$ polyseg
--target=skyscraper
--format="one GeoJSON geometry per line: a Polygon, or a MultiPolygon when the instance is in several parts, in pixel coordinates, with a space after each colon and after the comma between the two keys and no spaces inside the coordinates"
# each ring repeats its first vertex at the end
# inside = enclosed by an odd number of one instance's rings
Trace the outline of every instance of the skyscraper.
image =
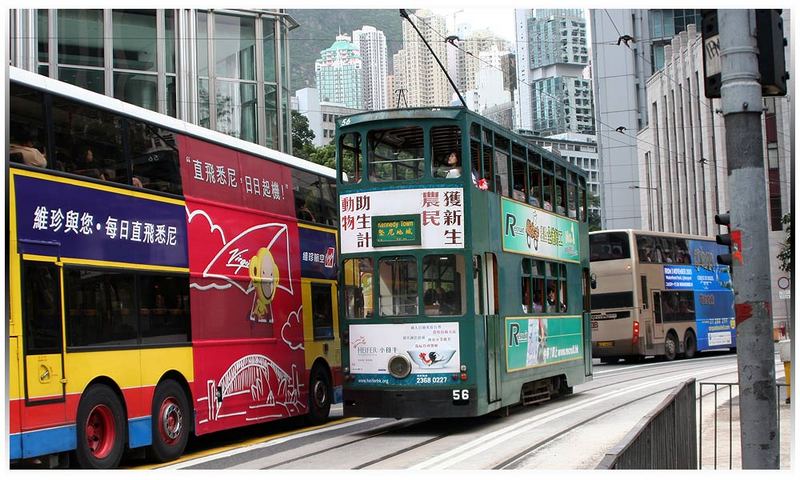
{"type": "Polygon", "coordinates": [[[339,103],[351,108],[362,108],[362,59],[358,47],[351,42],[350,35],[338,35],[335,42],[327,49],[320,52],[321,57],[315,61],[316,80],[321,102],[339,103]]]}
{"type": "Polygon", "coordinates": [[[583,71],[588,64],[588,53],[586,33],[586,23],[581,9],[537,9],[534,14],[532,10],[516,10],[518,62],[518,77],[521,83],[520,90],[529,90],[520,95],[520,118],[517,122],[517,128],[531,130],[543,135],[567,132],[594,132],[593,100],[590,79],[584,78],[583,71]]]}
{"type": "MultiPolygon", "coordinates": [[[[453,91],[445,74],[408,21],[403,21],[403,47],[394,57],[395,81],[395,89],[403,89],[409,107],[438,106],[449,106],[453,91]]],[[[418,10],[410,17],[422,34],[428,41],[436,55],[445,66],[447,62],[446,43],[443,41],[447,34],[445,18],[426,10],[418,10]]]]}
{"type": "Polygon", "coordinates": [[[388,68],[386,39],[384,33],[371,26],[363,26],[362,28],[353,32],[353,43],[360,52],[362,61],[362,104],[364,110],[378,110],[388,108],[387,87],[388,68]]]}

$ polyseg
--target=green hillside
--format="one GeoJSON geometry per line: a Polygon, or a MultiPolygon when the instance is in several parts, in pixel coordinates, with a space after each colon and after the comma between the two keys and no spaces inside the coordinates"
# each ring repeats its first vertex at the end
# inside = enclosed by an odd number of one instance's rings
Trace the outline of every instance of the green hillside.
{"type": "Polygon", "coordinates": [[[402,46],[402,20],[398,9],[333,9],[327,10],[305,9],[289,9],[285,11],[294,18],[300,26],[289,32],[290,63],[291,67],[290,90],[293,94],[298,89],[316,86],[314,63],[321,51],[331,46],[339,32],[352,36],[352,31],[368,25],[384,32],[387,42],[387,51],[390,74],[392,70],[392,57],[402,46]]]}

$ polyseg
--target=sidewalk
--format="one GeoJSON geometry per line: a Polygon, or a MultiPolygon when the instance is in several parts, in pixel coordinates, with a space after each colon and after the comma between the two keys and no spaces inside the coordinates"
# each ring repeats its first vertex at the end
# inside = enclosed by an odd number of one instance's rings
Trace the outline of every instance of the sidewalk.
{"type": "MultiPolygon", "coordinates": [[[[701,436],[702,448],[698,445],[699,468],[725,470],[730,469],[741,470],[741,454],[738,387],[733,387],[732,396],[730,402],[727,388],[720,388],[717,399],[716,420],[717,425],[716,438],[714,428],[715,423],[713,403],[713,394],[703,399],[703,418],[698,420],[702,427],[698,432],[701,436]]],[[[780,469],[791,469],[792,428],[793,424],[791,405],[785,403],[786,387],[780,389],[779,427],[780,431],[780,469]]],[[[777,383],[785,383],[785,379],[782,375],[777,379],[777,383]]],[[[708,389],[703,391],[708,394],[708,389]]]]}

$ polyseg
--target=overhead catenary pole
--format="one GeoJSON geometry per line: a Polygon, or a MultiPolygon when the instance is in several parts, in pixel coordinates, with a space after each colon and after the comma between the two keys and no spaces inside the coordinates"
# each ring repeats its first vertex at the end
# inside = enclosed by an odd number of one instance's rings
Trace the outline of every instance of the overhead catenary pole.
{"type": "Polygon", "coordinates": [[[772,332],[769,247],[761,117],[762,102],[756,33],[755,11],[744,9],[731,10],[719,9],[718,14],[719,35],[721,54],[721,101],[725,124],[730,200],[730,224],[734,243],[738,245],[741,260],[733,262],[738,363],[742,464],[743,469],[779,469],[779,447],[775,377],[775,362],[772,332]]]}

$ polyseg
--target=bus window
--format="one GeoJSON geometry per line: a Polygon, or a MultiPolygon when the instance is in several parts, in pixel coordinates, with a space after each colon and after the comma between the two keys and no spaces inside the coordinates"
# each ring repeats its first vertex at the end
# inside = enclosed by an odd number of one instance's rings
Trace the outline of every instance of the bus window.
{"type": "Polygon", "coordinates": [[[428,255],[423,258],[423,302],[425,315],[435,316],[442,315],[462,315],[465,310],[465,303],[464,264],[463,257],[459,255],[428,255]]]}
{"type": "Polygon", "coordinates": [[[292,169],[291,173],[294,192],[296,216],[298,220],[315,223],[321,223],[321,197],[322,197],[320,177],[318,175],[296,169],[292,169]]]}
{"type": "Polygon", "coordinates": [[[189,314],[189,293],[188,278],[175,276],[151,275],[140,275],[139,308],[142,344],[165,344],[184,343],[190,340],[189,331],[190,327],[189,314]]]}
{"type": "Polygon", "coordinates": [[[121,183],[128,183],[128,165],[123,156],[121,118],[97,108],[80,104],[64,98],[53,97],[53,119],[55,159],[58,170],[63,163],[65,171],[93,178],[121,183]]]}
{"type": "Polygon", "coordinates": [[[417,261],[414,257],[391,257],[379,259],[379,311],[381,316],[403,316],[418,315],[417,261]]]}
{"type": "Polygon", "coordinates": [[[320,214],[317,222],[327,225],[335,226],[338,225],[338,215],[337,202],[336,185],[334,180],[330,178],[320,176],[319,178],[321,185],[320,214]]]}
{"type": "Polygon", "coordinates": [[[512,181],[513,183],[512,198],[523,203],[527,201],[527,192],[529,191],[527,174],[526,169],[526,163],[524,159],[514,158],[512,162],[512,181]]]}
{"type": "Polygon", "coordinates": [[[659,263],[656,259],[655,239],[651,236],[645,235],[637,235],[636,239],[637,241],[637,251],[640,263],[659,263]]]}
{"type": "Polygon", "coordinates": [[[461,177],[463,168],[462,166],[461,131],[459,127],[455,126],[449,126],[445,127],[435,127],[431,129],[432,160],[432,174],[434,177],[447,178],[457,178],[461,177]],[[451,158],[454,153],[455,157],[451,158]]]}
{"type": "Polygon", "coordinates": [[[135,345],[138,340],[138,312],[134,311],[135,301],[134,274],[77,269],[66,269],[64,282],[67,295],[66,319],[67,343],[68,347],[85,347],[127,345],[135,345]]]}
{"type": "Polygon", "coordinates": [[[687,244],[686,239],[680,238],[675,239],[675,260],[674,258],[676,264],[682,264],[691,265],[691,258],[687,244]]]}
{"type": "Polygon", "coordinates": [[[36,91],[12,83],[10,88],[11,92],[10,101],[10,124],[9,161],[44,168],[48,166],[46,151],[47,142],[46,141],[44,115],[43,111],[44,105],[43,95],[36,91]]]}
{"type": "Polygon", "coordinates": [[[605,232],[601,233],[593,233],[590,237],[590,262],[622,259],[626,259],[630,258],[630,251],[628,239],[628,234],[624,232],[605,232]]]}
{"type": "Polygon", "coordinates": [[[341,176],[340,181],[343,183],[357,183],[361,181],[361,172],[360,135],[357,133],[345,133],[340,138],[340,159],[339,157],[341,176]]]}
{"type": "Polygon", "coordinates": [[[23,282],[23,306],[26,350],[28,355],[57,353],[61,351],[61,298],[58,268],[53,264],[48,263],[24,261],[22,278],[23,282]]]}
{"type": "Polygon", "coordinates": [[[423,129],[419,127],[406,127],[386,130],[371,130],[368,135],[368,151],[369,173],[371,181],[394,181],[416,179],[421,177],[424,163],[424,142],[423,129]]]}
{"type": "Polygon", "coordinates": [[[129,180],[127,176],[118,178],[119,183],[126,183],[139,187],[176,194],[181,194],[181,179],[178,160],[178,152],[175,142],[174,134],[169,131],[140,122],[130,121],[128,130],[132,171],[132,176],[129,180]]]}
{"type": "Polygon", "coordinates": [[[642,309],[648,309],[648,296],[647,275],[641,275],[640,280],[641,283],[640,287],[641,291],[641,295],[642,309]]]}
{"type": "Polygon", "coordinates": [[[373,270],[373,261],[369,258],[356,258],[352,259],[346,259],[343,263],[343,297],[345,305],[345,310],[347,318],[360,319],[371,317],[373,308],[372,297],[373,288],[372,284],[373,270]]]}
{"type": "Polygon", "coordinates": [[[655,291],[653,294],[653,308],[654,320],[657,325],[663,323],[662,313],[661,296],[661,292],[655,291]]]}
{"type": "Polygon", "coordinates": [[[320,283],[311,283],[311,312],[313,328],[313,335],[315,340],[334,339],[333,328],[333,304],[332,289],[330,284],[320,283]]]}
{"type": "Polygon", "coordinates": [[[694,295],[694,291],[671,291],[661,293],[661,311],[664,322],[695,322],[694,295]]]}

